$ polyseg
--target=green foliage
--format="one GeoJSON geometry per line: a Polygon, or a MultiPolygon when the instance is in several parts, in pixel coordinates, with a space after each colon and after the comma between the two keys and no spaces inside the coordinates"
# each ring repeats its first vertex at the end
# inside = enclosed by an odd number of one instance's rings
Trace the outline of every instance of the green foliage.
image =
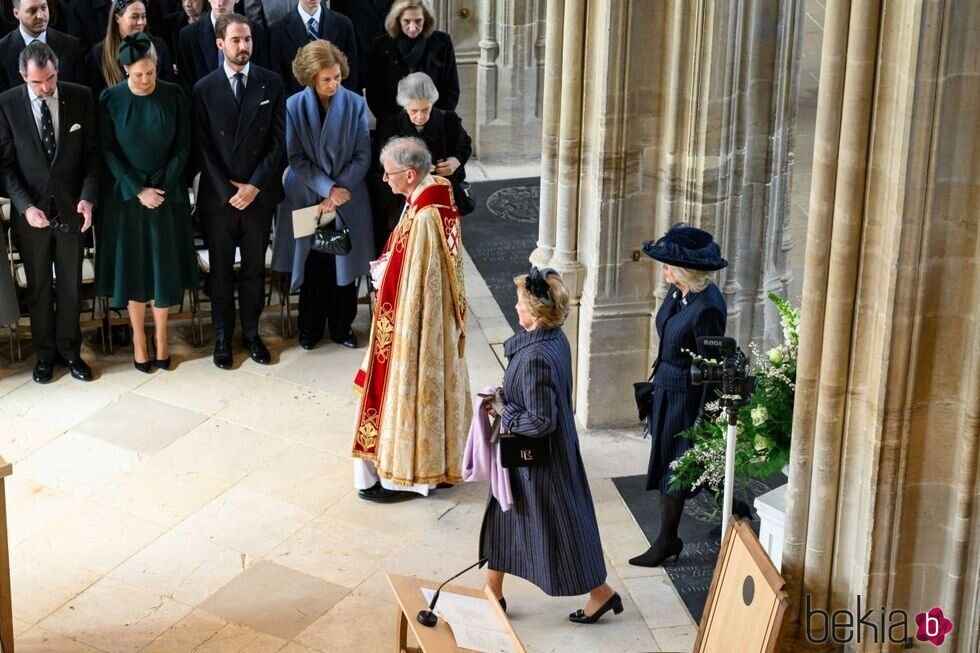
{"type": "MultiPolygon", "coordinates": [[[[735,476],[740,482],[752,478],[768,478],[784,467],[789,459],[791,440],[799,335],[800,312],[787,301],[770,292],[768,297],[777,307],[783,328],[784,342],[762,355],[751,345],[754,362],[752,372],[758,379],[758,386],[749,403],[739,410],[735,456],[735,476]]],[[[675,490],[701,487],[715,489],[723,486],[727,427],[727,417],[715,401],[705,406],[708,418],[676,436],[692,439],[692,447],[670,465],[673,471],[670,487],[675,490]]]]}

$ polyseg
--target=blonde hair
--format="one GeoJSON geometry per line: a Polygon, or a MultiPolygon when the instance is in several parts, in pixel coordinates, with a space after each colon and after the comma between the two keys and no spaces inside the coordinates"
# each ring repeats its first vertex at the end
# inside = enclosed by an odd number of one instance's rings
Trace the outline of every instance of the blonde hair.
{"type": "Polygon", "coordinates": [[[435,30],[435,18],[429,0],[396,0],[392,6],[384,22],[385,29],[389,36],[394,39],[402,32],[400,21],[402,13],[409,9],[421,9],[424,17],[423,26],[423,34],[427,37],[431,35],[435,30]]]}
{"type": "Polygon", "coordinates": [[[334,44],[325,40],[316,40],[305,45],[299,49],[292,63],[292,71],[294,76],[301,85],[311,87],[315,85],[316,76],[323,70],[335,65],[339,66],[342,79],[346,79],[350,72],[349,65],[346,55],[334,44]]]}
{"type": "Polygon", "coordinates": [[[549,288],[549,296],[552,301],[549,303],[539,298],[527,289],[527,275],[520,275],[513,278],[519,297],[524,299],[527,308],[540,328],[557,328],[563,325],[569,313],[569,296],[567,288],[559,274],[555,273],[549,273],[546,278],[549,288]]]}
{"type": "Polygon", "coordinates": [[[711,272],[669,265],[674,278],[688,287],[689,291],[694,292],[702,292],[706,287],[712,283],[711,272]]]}

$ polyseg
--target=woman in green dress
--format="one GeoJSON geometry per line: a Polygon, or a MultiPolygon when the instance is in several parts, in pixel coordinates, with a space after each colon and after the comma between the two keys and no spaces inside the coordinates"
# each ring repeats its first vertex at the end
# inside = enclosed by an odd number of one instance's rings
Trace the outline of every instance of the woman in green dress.
{"type": "Polygon", "coordinates": [[[182,176],[190,148],[189,105],[180,86],[156,79],[156,51],[145,33],[127,35],[120,47],[119,60],[128,75],[125,80],[104,90],[100,97],[100,140],[109,175],[104,176],[96,262],[97,291],[115,307],[126,306],[133,330],[134,364],[139,371],[150,372],[153,366],[168,370],[171,361],[168,350],[167,323],[169,307],[180,303],[185,289],[195,288],[198,279],[188,192],[182,176]],[[146,303],[151,307],[154,325],[154,358],[150,357],[144,329],[146,303]]]}

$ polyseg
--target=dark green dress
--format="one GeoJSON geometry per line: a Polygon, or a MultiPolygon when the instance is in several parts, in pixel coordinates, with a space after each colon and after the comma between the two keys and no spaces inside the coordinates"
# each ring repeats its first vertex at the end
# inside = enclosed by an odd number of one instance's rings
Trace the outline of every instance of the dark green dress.
{"type": "Polygon", "coordinates": [[[198,275],[187,186],[182,175],[190,150],[190,116],[186,96],[178,85],[158,80],[154,92],[146,97],[133,94],[125,81],[104,90],[100,97],[100,141],[109,174],[105,175],[97,228],[96,282],[98,295],[110,297],[111,306],[125,306],[127,301],[154,302],[159,308],[181,303],[184,290],[197,287],[198,275]],[[136,195],[147,186],[165,191],[165,202],[155,210],[143,207],[136,195]]]}

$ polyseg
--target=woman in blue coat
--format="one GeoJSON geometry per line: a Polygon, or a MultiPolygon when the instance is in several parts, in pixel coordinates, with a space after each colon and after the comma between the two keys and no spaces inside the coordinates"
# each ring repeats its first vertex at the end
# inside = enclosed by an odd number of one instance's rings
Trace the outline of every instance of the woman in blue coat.
{"type": "Polygon", "coordinates": [[[272,266],[274,270],[291,274],[291,290],[300,289],[298,324],[300,345],[311,350],[323,336],[328,322],[331,339],[348,347],[357,348],[357,340],[351,329],[356,313],[356,278],[369,272],[369,263],[374,254],[372,215],[366,180],[371,154],[366,105],[363,98],[340,85],[350,72],[345,55],[329,41],[316,40],[299,49],[293,63],[293,73],[307,88],[288,98],[286,105],[286,143],[289,166],[284,177],[285,200],[278,210],[272,266]],[[350,230],[352,251],[343,257],[311,252],[311,237],[293,238],[292,211],[314,205],[324,214],[336,211],[335,230],[345,226],[350,230]]]}
{"type": "Polygon", "coordinates": [[[647,552],[630,560],[634,566],[655,567],[672,557],[676,560],[684,546],[677,532],[685,500],[694,496],[693,492],[670,490],[670,463],[690,448],[692,441],[675,435],[693,426],[712,394],[710,385],[694,387],[690,380],[691,352],[698,351],[698,337],[724,335],[728,310],[721,292],[710,280],[709,273],[728,266],[710,233],[697,228],[677,224],[656,242],[647,241],[643,252],[661,263],[666,281],[672,286],[656,316],[656,327],[660,343],[658,356],[653,367],[653,390],[647,427],[652,443],[646,486],[647,490],[658,489],[661,494],[661,525],[659,534],[647,552]]]}
{"type": "Polygon", "coordinates": [[[572,407],[572,376],[570,347],[561,327],[568,313],[568,293],[558,273],[550,269],[540,271],[533,267],[529,275],[515,278],[518,300],[516,307],[521,326],[526,330],[505,341],[505,354],[509,361],[502,386],[505,402],[501,417],[501,431],[550,439],[550,459],[537,466],[508,469],[514,506],[505,513],[491,494],[486,510],[481,534],[480,555],[488,558],[487,585],[493,590],[504,609],[503,584],[505,574],[513,574],[530,581],[551,596],[591,595],[585,608],[569,615],[569,621],[592,624],[611,609],[617,614],[624,610],[621,598],[606,582],[606,571],[594,507],[580,450],[572,407]]]}

